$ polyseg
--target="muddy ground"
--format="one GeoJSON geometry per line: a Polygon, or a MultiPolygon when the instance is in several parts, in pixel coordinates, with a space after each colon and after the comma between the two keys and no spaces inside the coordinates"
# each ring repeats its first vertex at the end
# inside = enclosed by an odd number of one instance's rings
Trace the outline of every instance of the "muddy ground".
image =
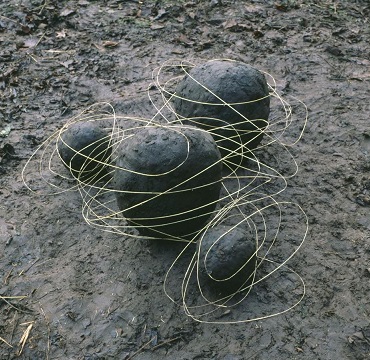
{"type": "MultiPolygon", "coordinates": [[[[370,359],[370,215],[370,133],[369,129],[370,97],[370,6],[368,0],[206,1],[78,1],[11,0],[1,3],[0,20],[0,230],[0,359],[211,359],[230,360],[253,359],[370,359]],[[283,95],[297,97],[307,104],[309,115],[307,127],[301,140],[292,150],[299,166],[299,173],[290,181],[284,197],[303,206],[309,220],[309,231],[304,245],[289,264],[302,276],[306,285],[306,296],[298,306],[282,315],[250,323],[229,325],[199,323],[186,316],[182,308],[172,303],[163,292],[163,278],[182,246],[172,243],[152,243],[105,232],[88,225],[81,216],[81,199],[75,191],[53,196],[37,196],[26,189],[21,178],[22,168],[37,146],[72,116],[98,101],[108,101],[120,112],[132,115],[144,114],[151,109],[146,93],[152,70],[170,58],[180,58],[198,63],[215,58],[227,58],[243,61],[273,75],[283,95]]],[[[245,310],[258,304],[252,297],[245,310]]],[[[300,239],[302,229],[297,225],[296,234],[300,239]]],[[[36,166],[32,170],[37,178],[38,170],[36,166]]],[[[181,268],[177,276],[181,285],[181,268]]],[[[33,184],[42,189],[44,183],[33,184]]]]}

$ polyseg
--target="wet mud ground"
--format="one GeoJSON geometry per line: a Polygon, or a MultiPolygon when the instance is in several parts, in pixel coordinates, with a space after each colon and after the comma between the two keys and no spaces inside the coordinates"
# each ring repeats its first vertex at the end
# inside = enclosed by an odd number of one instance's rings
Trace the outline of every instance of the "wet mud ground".
{"type": "MultiPolygon", "coordinates": [[[[369,127],[370,99],[370,5],[367,0],[341,1],[318,0],[276,1],[107,1],[73,1],[9,0],[0,4],[0,338],[0,359],[214,359],[221,360],[262,359],[370,359],[370,132],[369,127]],[[308,106],[309,116],[303,138],[291,149],[299,166],[299,173],[289,181],[284,197],[302,206],[309,218],[309,230],[305,243],[289,264],[306,282],[306,296],[297,307],[279,316],[244,324],[228,325],[199,323],[186,316],[182,308],[172,303],[163,292],[163,278],[182,246],[178,244],[125,238],[89,226],[81,216],[81,199],[75,191],[53,196],[37,196],[26,189],[21,177],[22,168],[37,146],[71,117],[92,104],[102,101],[110,102],[119,113],[140,116],[152,111],[146,92],[152,70],[170,58],[181,58],[198,64],[213,58],[227,58],[243,61],[273,75],[282,94],[299,98],[308,106]]],[[[181,286],[183,270],[180,265],[174,281],[171,285],[181,286]]],[[[258,310],[259,304],[253,298],[244,310],[258,310]]],[[[275,300],[263,304],[275,311],[275,300]]],[[[301,238],[302,227],[296,226],[296,237],[301,238]]],[[[286,294],[277,292],[283,303],[286,294]]],[[[32,184],[42,190],[44,183],[32,184]]],[[[33,169],[36,178],[39,169],[33,169]]]]}

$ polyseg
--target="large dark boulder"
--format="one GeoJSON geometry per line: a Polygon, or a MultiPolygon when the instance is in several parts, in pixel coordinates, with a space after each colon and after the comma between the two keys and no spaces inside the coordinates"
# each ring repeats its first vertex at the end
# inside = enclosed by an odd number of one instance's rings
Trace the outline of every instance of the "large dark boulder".
{"type": "Polygon", "coordinates": [[[256,148],[262,140],[264,130],[267,124],[270,108],[269,90],[265,77],[260,71],[245,63],[228,60],[212,60],[191,69],[188,74],[178,83],[173,101],[174,109],[180,116],[185,118],[184,123],[195,125],[211,132],[220,148],[222,155],[232,157],[232,151],[237,150],[243,144],[245,153],[256,148]]]}
{"type": "Polygon", "coordinates": [[[119,208],[130,224],[134,225],[142,235],[160,238],[190,238],[201,229],[214,211],[219,198],[221,184],[222,170],[221,155],[212,137],[206,132],[198,128],[185,126],[168,127],[154,126],[146,126],[137,129],[123,139],[117,151],[116,168],[114,176],[114,185],[119,208]]]}

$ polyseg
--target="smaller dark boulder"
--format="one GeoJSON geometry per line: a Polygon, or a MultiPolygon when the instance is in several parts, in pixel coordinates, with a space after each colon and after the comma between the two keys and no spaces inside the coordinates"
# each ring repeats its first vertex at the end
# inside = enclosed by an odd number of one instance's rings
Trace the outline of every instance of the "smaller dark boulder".
{"type": "Polygon", "coordinates": [[[64,165],[68,168],[76,179],[86,182],[95,181],[107,175],[107,164],[111,156],[110,137],[108,133],[97,124],[93,122],[79,122],[69,125],[61,134],[57,141],[57,148],[64,165]]]}
{"type": "Polygon", "coordinates": [[[223,225],[219,225],[212,228],[209,228],[199,240],[197,248],[199,257],[199,278],[201,286],[206,286],[211,289],[224,295],[230,295],[241,288],[250,284],[253,279],[253,273],[256,267],[256,246],[255,239],[251,239],[251,234],[241,228],[223,225]]]}

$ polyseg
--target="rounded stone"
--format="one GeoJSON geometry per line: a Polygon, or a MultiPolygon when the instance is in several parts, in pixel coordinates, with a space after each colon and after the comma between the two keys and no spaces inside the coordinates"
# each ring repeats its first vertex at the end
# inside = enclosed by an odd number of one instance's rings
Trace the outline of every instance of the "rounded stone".
{"type": "Polygon", "coordinates": [[[249,285],[252,280],[256,265],[256,246],[255,239],[251,239],[251,235],[246,231],[241,228],[223,225],[219,225],[208,229],[198,241],[197,249],[199,257],[198,271],[200,283],[209,287],[226,295],[231,294],[243,287],[249,285]]]}
{"type": "Polygon", "coordinates": [[[206,132],[197,128],[187,126],[173,127],[147,126],[136,129],[134,133],[124,139],[118,147],[114,183],[118,206],[130,224],[134,225],[142,235],[159,238],[191,238],[195,232],[201,230],[215,208],[218,202],[221,185],[222,170],[221,155],[212,137],[206,132]]]}
{"type": "Polygon", "coordinates": [[[111,154],[111,149],[109,145],[110,140],[108,132],[103,129],[93,122],[78,122],[70,125],[61,134],[57,142],[58,152],[64,164],[71,172],[74,177],[80,180],[86,181],[90,181],[99,179],[106,174],[106,165],[110,158],[111,154]]]}
{"type": "Polygon", "coordinates": [[[270,110],[269,89],[264,75],[258,70],[247,64],[241,62],[228,60],[213,60],[192,68],[189,72],[177,85],[176,94],[173,98],[174,109],[180,116],[185,118],[184,123],[198,126],[212,133],[220,149],[223,156],[230,155],[232,151],[238,149],[242,143],[246,151],[255,149],[262,140],[263,132],[266,127],[270,110]]]}

